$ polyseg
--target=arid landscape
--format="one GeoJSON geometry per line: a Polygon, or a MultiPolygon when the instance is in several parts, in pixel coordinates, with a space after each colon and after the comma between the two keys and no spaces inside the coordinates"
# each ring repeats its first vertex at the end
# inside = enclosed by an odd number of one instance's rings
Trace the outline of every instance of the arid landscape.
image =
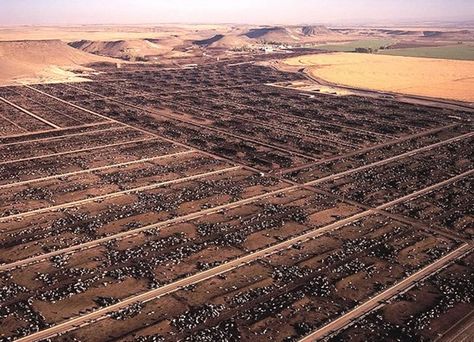
{"type": "Polygon", "coordinates": [[[120,65],[128,62],[155,64],[168,67],[273,53],[288,54],[297,51],[304,56],[316,51],[317,55],[290,59],[285,63],[289,65],[308,68],[309,74],[329,82],[353,87],[472,102],[472,86],[474,62],[474,29],[432,28],[440,31],[430,31],[426,28],[389,29],[373,28],[331,28],[321,25],[289,26],[209,25],[167,25],[154,27],[144,26],[100,26],[56,27],[0,27],[0,83],[5,84],[65,81],[75,81],[74,70],[78,79],[85,73],[94,70],[85,66],[97,63],[113,63],[120,65]],[[371,49],[377,53],[354,55],[357,49],[371,49]],[[333,54],[329,52],[343,52],[347,54],[333,54]]]}
{"type": "Polygon", "coordinates": [[[366,89],[397,93],[470,102],[474,102],[474,61],[447,60],[370,54],[338,53],[322,54],[290,58],[284,62],[291,66],[308,68],[308,72],[312,77],[319,78],[330,83],[361,89],[366,89]]]}
{"type": "Polygon", "coordinates": [[[228,341],[471,341],[474,337],[474,215],[473,211],[474,141],[474,24],[409,24],[393,26],[355,25],[148,24],[134,25],[12,25],[0,27],[0,341],[98,341],[184,341],[193,342],[228,341]]]}

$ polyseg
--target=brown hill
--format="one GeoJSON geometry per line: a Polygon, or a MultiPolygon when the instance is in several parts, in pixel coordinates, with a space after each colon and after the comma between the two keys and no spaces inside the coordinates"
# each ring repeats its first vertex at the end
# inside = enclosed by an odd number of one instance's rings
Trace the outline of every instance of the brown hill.
{"type": "Polygon", "coordinates": [[[268,42],[296,44],[308,42],[312,42],[340,40],[341,34],[325,27],[326,26],[287,26],[251,28],[244,35],[244,36],[257,42],[268,42]]]}
{"type": "Polygon", "coordinates": [[[207,39],[194,41],[193,44],[203,47],[210,48],[229,49],[242,47],[250,45],[253,43],[252,40],[242,35],[237,35],[231,34],[225,35],[221,34],[217,34],[212,37],[207,39]]]}
{"type": "Polygon", "coordinates": [[[86,40],[70,43],[71,46],[86,52],[98,55],[124,59],[127,60],[133,60],[149,56],[156,56],[163,55],[172,51],[174,45],[166,44],[160,44],[160,40],[137,39],[135,40],[101,41],[90,41],[86,40]]]}
{"type": "Polygon", "coordinates": [[[303,26],[301,29],[302,34],[305,36],[327,35],[333,33],[331,30],[324,26],[320,25],[316,26],[303,26]]]}
{"type": "Polygon", "coordinates": [[[474,32],[469,30],[459,30],[457,31],[423,31],[423,37],[428,39],[449,40],[470,41],[474,40],[474,32]]]}
{"type": "Polygon", "coordinates": [[[61,81],[73,79],[78,76],[71,71],[78,70],[84,71],[92,69],[85,67],[89,64],[97,62],[117,62],[116,60],[108,58],[96,56],[76,49],[59,40],[41,40],[37,41],[8,41],[0,42],[0,84],[11,84],[17,82],[61,81]]]}
{"type": "Polygon", "coordinates": [[[292,34],[290,30],[284,27],[264,27],[260,28],[255,28],[251,29],[243,35],[256,41],[273,42],[290,42],[298,40],[300,38],[292,34]]]}
{"type": "Polygon", "coordinates": [[[204,47],[207,47],[219,41],[223,38],[224,38],[224,35],[220,34],[218,34],[206,39],[193,41],[193,44],[204,47]]]}

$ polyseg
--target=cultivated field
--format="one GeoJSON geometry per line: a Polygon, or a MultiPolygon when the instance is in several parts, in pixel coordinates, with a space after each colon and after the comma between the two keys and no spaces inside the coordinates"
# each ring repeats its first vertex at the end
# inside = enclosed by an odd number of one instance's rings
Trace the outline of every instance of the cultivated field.
{"type": "Polygon", "coordinates": [[[415,95],[472,102],[474,97],[474,61],[466,61],[445,60],[365,54],[347,53],[335,53],[333,54],[322,54],[299,57],[289,59],[285,62],[292,66],[308,67],[308,72],[313,76],[334,83],[351,87],[415,95]]]}
{"type": "Polygon", "coordinates": [[[319,45],[317,48],[323,50],[335,52],[354,52],[358,48],[363,48],[377,50],[381,48],[381,47],[385,47],[395,43],[395,40],[389,39],[373,39],[371,40],[359,40],[351,42],[346,42],[334,44],[319,45]]]}
{"type": "Polygon", "coordinates": [[[443,46],[435,47],[416,47],[410,48],[390,49],[380,50],[378,54],[397,56],[415,57],[430,58],[447,59],[456,60],[463,60],[474,61],[474,45],[470,44],[459,44],[455,45],[443,46]]]}
{"type": "Polygon", "coordinates": [[[174,35],[184,35],[195,36],[197,31],[202,31],[210,33],[216,30],[228,30],[228,25],[214,25],[210,24],[192,25],[180,24],[168,25],[162,24],[158,27],[142,25],[103,25],[57,26],[43,26],[33,27],[29,26],[11,27],[0,27],[0,41],[33,40],[60,40],[68,42],[83,40],[106,41],[117,40],[140,39],[149,38],[153,39],[168,38],[174,35]]]}
{"type": "MultiPolygon", "coordinates": [[[[185,68],[165,68],[148,64],[99,65],[90,82],[24,85],[0,87],[0,341],[252,341],[261,340],[292,341],[337,336],[350,323],[374,318],[364,315],[375,310],[386,310],[384,321],[370,337],[383,335],[388,324],[400,321],[391,301],[407,301],[398,295],[416,285],[429,300],[434,292],[452,307],[421,299],[407,303],[416,316],[407,319],[445,334],[450,327],[439,322],[448,315],[464,320],[472,308],[472,277],[463,277],[472,261],[465,256],[472,251],[472,178],[474,174],[472,112],[407,104],[390,99],[317,93],[311,96],[300,90],[271,85],[303,81],[303,74],[284,72],[242,58],[185,68]],[[447,278],[453,267],[460,269],[459,277],[447,278]],[[419,283],[427,277],[431,283],[419,283]]],[[[431,336],[429,331],[408,330],[413,340],[431,336]]]]}

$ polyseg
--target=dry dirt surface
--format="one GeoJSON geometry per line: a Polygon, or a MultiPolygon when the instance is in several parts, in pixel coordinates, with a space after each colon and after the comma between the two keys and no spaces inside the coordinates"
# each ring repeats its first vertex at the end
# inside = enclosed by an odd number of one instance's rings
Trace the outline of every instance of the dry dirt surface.
{"type": "Polygon", "coordinates": [[[391,341],[386,337],[404,306],[410,306],[397,339],[403,341],[426,341],[438,333],[444,334],[452,322],[462,321],[473,308],[474,291],[471,259],[454,261],[473,249],[472,181],[474,173],[474,136],[471,111],[422,106],[368,96],[337,96],[277,86],[307,81],[303,74],[286,72],[249,62],[249,58],[281,58],[282,54],[264,54],[186,67],[163,67],[157,64],[125,63],[120,68],[108,63],[96,64],[88,82],[0,86],[0,341],[34,342],[111,341],[297,341],[324,333],[358,319],[380,302],[386,307],[385,324],[374,323],[379,332],[366,331],[360,340],[391,341]],[[415,301],[409,298],[394,308],[387,301],[410,286],[420,287],[415,301]],[[417,282],[427,275],[426,288],[417,282]]]}
{"type": "Polygon", "coordinates": [[[39,41],[22,41],[0,42],[0,84],[5,85],[17,83],[56,82],[76,81],[82,79],[72,71],[86,72],[93,70],[83,66],[91,63],[100,62],[115,62],[114,59],[92,55],[73,48],[61,41],[57,40],[41,40],[39,41]]]}
{"type": "MultiPolygon", "coordinates": [[[[4,42],[0,27],[0,70],[13,81],[35,80],[40,84],[0,86],[0,342],[73,341],[311,341],[336,329],[367,326],[354,340],[431,340],[439,334],[456,337],[469,326],[474,305],[473,250],[472,182],[474,174],[474,136],[470,106],[426,99],[433,106],[406,103],[400,98],[350,89],[313,81],[300,71],[303,57],[295,58],[295,65],[284,64],[286,59],[310,51],[301,47],[324,36],[351,37],[360,33],[336,31],[322,27],[233,27],[206,26],[129,28],[96,27],[59,28],[54,40],[4,42]],[[262,51],[270,38],[289,41],[296,51],[262,51]],[[63,82],[47,73],[51,68],[75,77],[63,82]],[[149,63],[137,58],[138,63],[122,61],[135,56],[150,56],[149,63]],[[249,42],[256,48],[238,50],[235,45],[249,42]],[[168,46],[170,52],[158,56],[155,47],[168,46]],[[72,83],[79,76],[89,81],[72,83]]],[[[33,39],[33,28],[27,28],[15,39],[33,39]]],[[[42,27],[36,37],[48,33],[42,27]]],[[[398,70],[413,72],[402,65],[398,70]]]]}
{"type": "Polygon", "coordinates": [[[326,54],[312,55],[292,58],[285,61],[288,65],[309,67],[309,73],[313,76],[337,84],[358,88],[393,92],[406,94],[472,102],[474,98],[474,62],[470,61],[440,60],[405,57],[347,53],[326,54]]]}
{"type": "Polygon", "coordinates": [[[166,41],[166,43],[149,39],[139,39],[135,40],[100,41],[95,41],[83,40],[69,44],[73,47],[86,52],[116,58],[126,58],[131,59],[135,57],[141,57],[158,55],[162,55],[173,50],[173,46],[170,42],[166,41]]]}
{"type": "Polygon", "coordinates": [[[151,38],[156,39],[179,35],[195,35],[200,32],[206,32],[210,35],[213,31],[227,31],[226,25],[162,25],[158,26],[137,26],[117,25],[113,26],[99,25],[75,26],[49,26],[35,27],[31,26],[9,27],[0,27],[0,41],[11,41],[20,39],[31,40],[60,39],[67,42],[71,42],[85,39],[90,40],[104,41],[121,40],[146,39],[151,38]]]}

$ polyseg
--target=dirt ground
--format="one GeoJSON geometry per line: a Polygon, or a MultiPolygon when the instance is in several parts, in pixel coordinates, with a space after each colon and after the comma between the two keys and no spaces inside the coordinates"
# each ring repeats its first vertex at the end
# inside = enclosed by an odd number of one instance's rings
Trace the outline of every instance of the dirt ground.
{"type": "Polygon", "coordinates": [[[0,85],[9,85],[17,83],[43,83],[66,82],[83,81],[81,73],[86,72],[90,72],[93,70],[83,66],[87,64],[97,62],[116,62],[111,58],[97,56],[80,51],[69,46],[64,42],[57,40],[41,40],[39,41],[14,41],[6,42],[0,41],[0,85]]]}
{"type": "Polygon", "coordinates": [[[0,41],[27,40],[32,40],[59,39],[67,42],[81,40],[98,40],[102,41],[113,40],[130,39],[151,38],[155,39],[167,37],[174,35],[189,35],[194,37],[198,31],[206,31],[211,32],[217,30],[229,30],[225,25],[188,25],[184,24],[178,25],[170,25],[160,24],[160,27],[139,25],[133,26],[124,25],[114,26],[98,25],[64,26],[60,27],[54,26],[47,26],[33,27],[29,26],[11,27],[4,27],[0,28],[0,41]]]}
{"type": "MultiPolygon", "coordinates": [[[[445,218],[454,221],[468,206],[470,184],[465,172],[473,168],[467,156],[473,155],[468,112],[411,105],[368,97],[327,95],[315,92],[312,98],[297,91],[267,84],[289,84],[303,78],[302,74],[280,72],[251,64],[231,64],[225,62],[190,68],[167,68],[128,64],[119,69],[114,66],[98,65],[99,73],[89,76],[95,81],[73,84],[55,84],[0,88],[0,96],[6,100],[0,108],[0,123],[12,121],[0,138],[0,332],[0,338],[13,339],[40,331],[78,316],[84,317],[62,326],[73,330],[55,338],[59,341],[105,341],[186,340],[204,336],[209,340],[294,340],[321,326],[459,246],[464,228],[446,232],[409,214],[424,211],[438,223],[445,218]],[[457,215],[442,218],[435,209],[425,210],[426,199],[390,214],[369,208],[398,198],[401,206],[433,190],[434,185],[441,189],[432,206],[457,215]],[[112,314],[91,322],[89,314],[118,300],[123,302],[112,314]],[[163,297],[151,299],[154,289],[173,283],[163,297]],[[215,268],[206,275],[213,276],[196,284],[191,276],[215,268]],[[456,174],[464,181],[443,192],[456,174]],[[147,302],[128,305],[133,300],[140,301],[144,292],[150,296],[147,302]],[[44,128],[34,122],[40,118],[53,124],[44,128]],[[283,181],[284,174],[300,185],[283,181]],[[79,321],[88,321],[86,326],[76,329],[79,321]]],[[[456,307],[458,317],[463,317],[465,309],[456,307]]],[[[471,288],[463,282],[456,288],[471,288]]]]}
{"type": "Polygon", "coordinates": [[[352,87],[432,97],[472,102],[474,97],[474,62],[470,61],[439,60],[420,58],[346,53],[311,55],[292,58],[286,61],[287,65],[309,67],[309,73],[313,76],[334,83],[352,87]]]}

